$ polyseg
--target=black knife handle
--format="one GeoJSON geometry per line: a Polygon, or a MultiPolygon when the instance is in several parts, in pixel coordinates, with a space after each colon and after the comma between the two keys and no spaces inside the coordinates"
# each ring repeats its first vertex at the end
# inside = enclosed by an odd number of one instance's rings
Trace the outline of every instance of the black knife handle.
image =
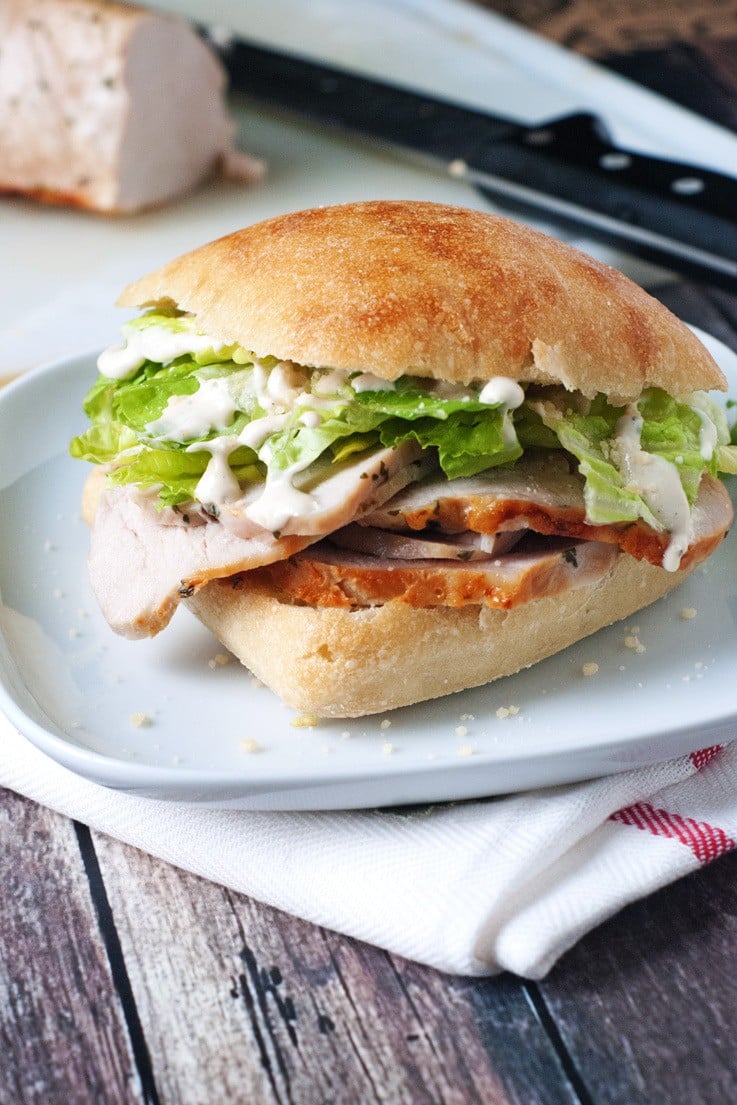
{"type": "Polygon", "coordinates": [[[599,118],[584,113],[531,126],[296,56],[282,54],[236,38],[219,47],[233,90],[323,124],[387,144],[437,165],[515,208],[586,228],[587,232],[664,264],[733,289],[737,288],[737,179],[719,173],[622,149],[611,143],[599,118]]]}
{"type": "Polygon", "coordinates": [[[598,117],[579,113],[532,128],[518,128],[517,132],[478,151],[463,175],[489,193],[527,211],[547,210],[549,215],[586,228],[596,236],[625,245],[651,259],[734,289],[737,278],[737,180],[722,174],[619,148],[611,144],[598,117]]]}
{"type": "Polygon", "coordinates": [[[221,59],[227,70],[232,90],[262,102],[300,114],[316,122],[396,146],[434,161],[447,162],[502,137],[511,136],[518,130],[518,124],[462,106],[424,96],[417,92],[294,56],[269,50],[240,39],[231,39],[225,48],[220,47],[221,59]]]}
{"type": "Polygon", "coordinates": [[[515,138],[520,144],[547,159],[564,162],[586,170],[610,185],[623,184],[666,200],[674,200],[691,210],[696,209],[724,218],[737,220],[737,179],[708,169],[630,151],[614,145],[602,120],[593,114],[579,113],[521,130],[515,138]]]}

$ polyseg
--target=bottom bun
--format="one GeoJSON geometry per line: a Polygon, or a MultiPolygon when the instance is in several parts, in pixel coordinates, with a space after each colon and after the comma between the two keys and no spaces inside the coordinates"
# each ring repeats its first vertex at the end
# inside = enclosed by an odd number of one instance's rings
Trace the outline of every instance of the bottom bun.
{"type": "Polygon", "coordinates": [[[657,600],[685,580],[690,571],[672,573],[620,553],[607,575],[563,594],[535,600],[507,611],[484,606],[415,608],[400,602],[351,610],[294,604],[263,583],[248,580],[246,576],[210,582],[186,602],[190,609],[239,660],[287,703],[303,713],[329,718],[351,718],[393,709],[478,686],[528,667],[657,600]]]}

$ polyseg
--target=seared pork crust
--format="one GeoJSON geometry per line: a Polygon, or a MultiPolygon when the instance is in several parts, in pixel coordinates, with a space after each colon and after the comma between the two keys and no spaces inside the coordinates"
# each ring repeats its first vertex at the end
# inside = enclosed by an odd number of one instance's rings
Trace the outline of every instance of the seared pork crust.
{"type": "Polygon", "coordinates": [[[508,611],[484,606],[414,608],[398,601],[359,609],[315,607],[293,603],[268,584],[252,579],[234,590],[231,579],[210,583],[187,602],[195,614],[244,665],[296,710],[322,717],[355,717],[392,709],[481,685],[531,665],[662,597],[688,577],[689,570],[672,573],[618,553],[609,571],[584,586],[518,606],[508,611]]]}

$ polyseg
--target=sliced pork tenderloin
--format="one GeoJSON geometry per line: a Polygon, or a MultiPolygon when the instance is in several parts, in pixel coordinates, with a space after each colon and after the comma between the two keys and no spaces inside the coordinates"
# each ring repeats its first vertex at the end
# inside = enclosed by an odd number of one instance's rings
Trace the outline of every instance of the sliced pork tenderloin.
{"type": "MultiPolygon", "coordinates": [[[[385,530],[409,530],[415,533],[460,533],[468,531],[491,535],[528,528],[542,534],[611,543],[633,556],[659,566],[670,539],[669,533],[656,531],[643,522],[596,525],[586,522],[583,478],[552,458],[552,463],[538,459],[523,459],[511,468],[494,468],[472,478],[448,481],[445,477],[430,477],[404,490],[381,508],[361,518],[359,524],[385,530]]],[[[692,512],[692,532],[690,545],[681,562],[682,569],[704,559],[712,553],[732,524],[733,510],[728,492],[720,481],[704,474],[692,512]]]]}
{"type": "Polygon", "coordinates": [[[26,194],[48,202],[66,203],[103,212],[129,212],[163,203],[190,190],[211,173],[233,148],[234,125],[224,105],[225,73],[216,56],[184,21],[123,4],[101,0],[5,0],[0,17],[0,191],[26,194]]]}
{"type": "MultiPolygon", "coordinates": [[[[220,512],[220,520],[204,518],[197,510],[158,510],[155,490],[148,494],[130,486],[100,490],[100,469],[94,471],[88,482],[85,515],[92,524],[89,564],[91,582],[103,614],[115,631],[131,638],[153,636],[166,627],[181,599],[189,597],[208,580],[225,577],[288,557],[364,512],[372,510],[409,481],[424,475],[425,467],[416,459],[421,450],[411,442],[346,462],[310,492],[314,506],[302,521],[302,533],[273,532],[252,521],[234,504],[220,512]]],[[[238,502],[253,504],[264,491],[264,484],[258,484],[238,502]]],[[[292,529],[301,527],[292,519],[292,529]]]]}
{"type": "Polygon", "coordinates": [[[598,542],[578,542],[562,539],[547,539],[528,535],[525,544],[502,556],[471,562],[431,559],[405,561],[384,559],[339,549],[328,540],[287,560],[272,564],[251,574],[255,584],[266,582],[289,599],[315,606],[338,607],[364,607],[398,601],[415,607],[485,605],[506,609],[546,596],[558,594],[593,581],[609,572],[619,553],[614,546],[598,542]]]}

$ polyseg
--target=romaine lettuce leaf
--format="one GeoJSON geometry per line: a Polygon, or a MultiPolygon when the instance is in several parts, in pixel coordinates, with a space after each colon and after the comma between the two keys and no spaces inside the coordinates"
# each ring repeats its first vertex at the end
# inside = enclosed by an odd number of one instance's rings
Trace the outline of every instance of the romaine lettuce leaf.
{"type": "MultiPolygon", "coordinates": [[[[611,406],[603,395],[590,402],[557,388],[534,388],[526,402],[512,413],[481,403],[473,390],[455,393],[405,376],[384,390],[354,392],[349,382],[339,383],[327,406],[319,385],[329,369],[317,369],[306,388],[321,399],[316,409],[309,401],[289,414],[285,423],[265,441],[260,463],[250,449],[238,449],[230,463],[240,480],[264,479],[264,474],[306,469],[317,462],[340,461],[362,450],[414,439],[424,448],[437,450],[438,463],[449,478],[469,476],[498,465],[513,463],[525,449],[563,449],[574,456],[584,477],[587,512],[591,522],[627,522],[640,518],[659,529],[657,520],[644,498],[627,485],[611,446],[623,408],[611,406]],[[320,413],[318,426],[305,425],[300,418],[306,409],[320,413]]],[[[237,345],[178,358],[165,366],[148,361],[129,379],[116,380],[101,376],[92,386],[83,405],[92,425],[71,443],[71,455],[113,466],[112,481],[160,487],[161,502],[176,503],[190,500],[210,458],[208,451],[185,452],[191,444],[225,434],[237,434],[251,421],[264,415],[253,387],[253,354],[237,345]],[[171,397],[195,394],[204,379],[227,376],[238,410],[230,426],[184,442],[157,440],[149,427],[162,417],[171,397]]],[[[724,411],[702,392],[677,400],[656,388],[647,390],[637,404],[643,419],[641,447],[673,463],[678,469],[689,503],[695,500],[703,471],[737,473],[737,430],[730,431],[724,411]],[[703,425],[714,425],[718,442],[711,458],[701,456],[703,425]]],[[[180,331],[197,329],[195,318],[153,310],[126,325],[123,331],[154,326],[180,331]]],[[[259,364],[267,370],[278,364],[277,358],[261,358],[259,364]]]]}
{"type": "Polygon", "coordinates": [[[429,417],[406,421],[400,418],[393,418],[381,425],[379,432],[383,444],[389,446],[413,438],[424,448],[437,447],[440,466],[450,479],[471,476],[491,467],[512,462],[523,454],[513,430],[508,442],[503,427],[504,417],[501,411],[487,408],[483,411],[459,411],[449,415],[445,420],[429,417]]]}
{"type": "MultiPolygon", "coordinates": [[[[585,480],[585,496],[587,516],[593,523],[623,522],[641,519],[658,530],[662,528],[643,496],[628,487],[625,477],[616,465],[616,454],[611,447],[619,419],[625,412],[626,408],[612,406],[603,395],[590,402],[587,413],[572,409],[558,388],[543,397],[531,400],[530,404],[546,426],[555,433],[561,446],[576,457],[585,480]]],[[[636,406],[642,418],[641,446],[644,450],[663,458],[676,466],[689,503],[694,504],[702,474],[706,471],[714,474],[734,463],[723,413],[709,397],[701,393],[678,400],[659,389],[651,388],[644,392],[636,406]],[[711,418],[716,429],[718,444],[710,458],[701,455],[702,418],[694,406],[711,418]]]]}
{"type": "MultiPolygon", "coordinates": [[[[114,484],[136,484],[143,487],[158,486],[160,505],[176,505],[194,500],[196,487],[210,460],[210,454],[203,450],[190,453],[179,450],[144,448],[111,470],[109,477],[114,484]]],[[[263,468],[257,464],[254,452],[246,447],[240,447],[231,454],[230,465],[240,482],[263,480],[263,468]]]]}
{"type": "Polygon", "coordinates": [[[482,403],[472,394],[456,396],[429,391],[412,378],[400,378],[392,390],[359,392],[355,398],[360,405],[387,417],[378,430],[382,442],[386,447],[413,438],[424,448],[437,447],[440,467],[449,478],[470,476],[491,467],[512,462],[522,456],[522,448],[517,438],[511,414],[501,408],[482,403]]]}

